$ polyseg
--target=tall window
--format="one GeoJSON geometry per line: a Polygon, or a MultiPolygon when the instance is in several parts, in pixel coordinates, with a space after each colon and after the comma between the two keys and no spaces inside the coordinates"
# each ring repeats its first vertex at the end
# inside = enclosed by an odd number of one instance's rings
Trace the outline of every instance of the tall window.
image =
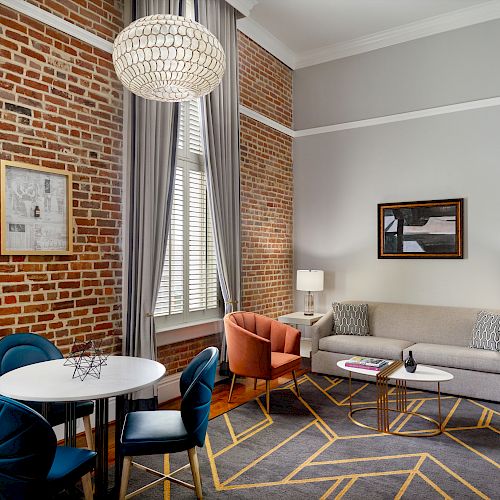
{"type": "Polygon", "coordinates": [[[215,251],[212,233],[212,227],[207,198],[202,139],[201,134],[201,113],[199,100],[180,103],[175,184],[170,229],[160,288],[155,309],[156,320],[163,326],[194,322],[219,317],[218,286],[215,251]]]}

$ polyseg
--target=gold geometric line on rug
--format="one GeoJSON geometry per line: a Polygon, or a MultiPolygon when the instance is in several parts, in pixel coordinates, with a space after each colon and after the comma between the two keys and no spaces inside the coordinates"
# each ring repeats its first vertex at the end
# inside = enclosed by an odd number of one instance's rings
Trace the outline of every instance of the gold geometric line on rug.
{"type": "Polygon", "coordinates": [[[310,462],[310,466],[334,465],[346,463],[358,463],[375,461],[384,460],[392,460],[406,458],[426,458],[426,452],[419,452],[413,453],[392,455],[388,455],[380,456],[380,455],[368,457],[362,457],[342,459],[329,460],[310,462]]]}
{"type": "Polygon", "coordinates": [[[458,474],[452,470],[447,466],[437,459],[431,454],[427,453],[427,457],[439,466],[449,474],[451,475],[465,486],[475,493],[480,497],[486,500],[489,500],[489,497],[472,485],[458,474]]]}
{"type": "Polygon", "coordinates": [[[283,479],[285,481],[289,481],[297,474],[310,464],[316,457],[322,453],[328,448],[330,447],[332,443],[337,440],[329,438],[331,439],[327,442],[307,458],[303,463],[298,466],[283,479]]]}
{"type": "Polygon", "coordinates": [[[467,401],[476,405],[482,408],[486,408],[491,411],[495,414],[499,416],[500,416],[500,412],[499,412],[484,405],[478,402],[471,399],[467,399],[467,401]]]}
{"type": "Polygon", "coordinates": [[[477,427],[482,427],[483,422],[486,418],[489,412],[488,411],[486,408],[484,408],[479,419],[477,423],[477,427]]]}
{"type": "Polygon", "coordinates": [[[266,458],[273,453],[278,450],[290,441],[315,424],[315,421],[312,421],[300,429],[295,432],[290,436],[275,446],[259,457],[248,464],[223,482],[222,485],[225,487],[233,481],[266,458]]]}
{"type": "Polygon", "coordinates": [[[414,468],[414,472],[410,473],[400,489],[394,500],[400,500],[404,494],[414,478],[416,474],[420,469],[421,465],[422,465],[426,458],[425,454],[422,454],[414,468]]]}
{"type": "Polygon", "coordinates": [[[341,401],[339,404],[341,406],[345,405],[346,403],[347,402],[359,393],[364,389],[370,385],[370,383],[367,383],[365,384],[353,392],[341,401]]]}
{"type": "Polygon", "coordinates": [[[330,434],[333,438],[337,438],[338,436],[333,429],[331,429],[329,425],[321,418],[317,412],[312,409],[312,408],[304,399],[300,398],[300,401],[309,411],[315,418],[318,422],[322,424],[324,427],[330,434]]]}
{"type": "Polygon", "coordinates": [[[442,424],[442,429],[446,428],[447,425],[450,420],[458,407],[460,404],[462,400],[462,398],[458,398],[457,400],[449,412],[446,416],[442,424]]]}
{"type": "Polygon", "coordinates": [[[266,487],[272,486],[289,485],[301,484],[318,483],[330,481],[334,481],[338,479],[351,479],[355,477],[356,479],[368,477],[377,477],[397,475],[403,475],[411,473],[413,469],[402,469],[400,470],[382,471],[378,472],[347,474],[345,475],[309,478],[301,479],[292,479],[288,481],[281,480],[256,483],[250,483],[235,485],[228,485],[221,488],[224,491],[266,487]]]}
{"type": "Polygon", "coordinates": [[[447,436],[470,451],[471,451],[480,457],[493,465],[498,468],[500,468],[500,464],[499,464],[494,460],[485,455],[471,446],[461,440],[457,437],[450,433],[447,431],[443,433],[443,434],[447,436]]]}
{"type": "Polygon", "coordinates": [[[320,497],[320,500],[326,500],[337,488],[342,482],[344,480],[339,480],[336,480],[331,487],[327,489],[325,493],[320,497]]]}
{"type": "MultiPolygon", "coordinates": [[[[239,444],[265,429],[274,423],[271,417],[268,415],[259,398],[256,398],[256,402],[257,402],[261,410],[264,414],[265,418],[257,423],[261,426],[257,428],[257,424],[253,426],[254,430],[247,429],[237,437],[237,440],[231,444],[220,450],[214,455],[217,457],[228,451],[239,444]],[[247,434],[242,437],[238,437],[242,434],[247,434]]],[[[232,426],[227,417],[227,421],[225,418],[226,426],[228,423],[232,426]]],[[[223,415],[226,416],[228,412],[223,415]]]]}
{"type": "Polygon", "coordinates": [[[339,500],[343,497],[354,484],[356,482],[357,478],[352,478],[341,491],[335,498],[339,500]]]}
{"type": "Polygon", "coordinates": [[[227,413],[224,413],[223,417],[229,432],[230,436],[232,440],[233,444],[237,443],[237,439],[232,425],[230,421],[227,413]]]}
{"type": "MultiPolygon", "coordinates": [[[[414,415],[410,414],[408,414],[401,424],[396,428],[396,432],[401,432],[401,431],[414,415]]],[[[418,403],[415,404],[412,410],[414,412],[418,412],[418,411],[425,402],[425,400],[418,400],[418,403]]]]}
{"type": "Polygon", "coordinates": [[[439,486],[426,475],[419,470],[417,471],[416,472],[416,476],[417,475],[426,482],[437,492],[446,500],[454,500],[450,496],[445,493],[439,486]]]}

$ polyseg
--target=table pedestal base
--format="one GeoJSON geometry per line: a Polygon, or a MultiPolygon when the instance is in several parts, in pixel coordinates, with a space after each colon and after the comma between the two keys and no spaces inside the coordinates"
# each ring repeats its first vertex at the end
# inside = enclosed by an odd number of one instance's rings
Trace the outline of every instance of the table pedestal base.
{"type": "Polygon", "coordinates": [[[405,380],[396,380],[395,392],[396,402],[396,408],[389,408],[389,389],[388,385],[389,375],[402,365],[402,361],[396,361],[377,375],[376,381],[377,391],[377,406],[367,406],[353,410],[352,405],[352,379],[351,372],[349,372],[349,407],[350,405],[349,417],[353,423],[361,427],[388,434],[411,437],[429,437],[438,435],[443,432],[441,410],[440,383],[437,383],[438,395],[438,421],[432,418],[417,412],[408,411],[407,389],[405,380]],[[412,431],[396,431],[390,430],[394,423],[391,423],[389,416],[391,412],[401,415],[405,414],[418,417],[432,423],[435,428],[412,431]],[[377,427],[365,424],[356,420],[353,415],[358,412],[366,411],[377,410],[377,427]]]}

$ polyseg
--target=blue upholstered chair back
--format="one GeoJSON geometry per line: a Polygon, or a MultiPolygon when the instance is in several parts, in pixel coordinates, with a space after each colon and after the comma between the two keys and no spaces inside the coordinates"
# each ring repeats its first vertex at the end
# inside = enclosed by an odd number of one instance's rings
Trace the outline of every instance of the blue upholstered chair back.
{"type": "Polygon", "coordinates": [[[27,406],[4,396],[0,396],[0,498],[6,499],[42,498],[44,490],[43,486],[54,459],[57,443],[56,436],[50,424],[39,414],[27,406]]]}
{"type": "Polygon", "coordinates": [[[202,447],[204,444],[208,422],[212,392],[214,387],[216,370],[219,352],[217,348],[213,347],[209,347],[202,351],[193,359],[182,373],[180,381],[180,388],[182,397],[181,408],[182,419],[187,431],[193,438],[197,446],[202,447]]]}
{"type": "Polygon", "coordinates": [[[63,358],[62,354],[57,347],[45,338],[35,334],[27,333],[21,333],[17,334],[12,334],[5,337],[0,341],[0,376],[19,367],[50,360],[63,358]]]}

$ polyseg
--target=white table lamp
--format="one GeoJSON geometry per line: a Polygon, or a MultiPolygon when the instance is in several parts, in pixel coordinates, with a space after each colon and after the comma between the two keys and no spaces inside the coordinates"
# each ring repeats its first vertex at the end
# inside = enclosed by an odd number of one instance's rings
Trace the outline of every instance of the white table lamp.
{"type": "Polygon", "coordinates": [[[297,290],[306,292],[304,304],[304,314],[309,316],[314,314],[314,297],[313,292],[318,291],[322,291],[324,286],[324,272],[321,270],[297,270],[297,290]]]}

